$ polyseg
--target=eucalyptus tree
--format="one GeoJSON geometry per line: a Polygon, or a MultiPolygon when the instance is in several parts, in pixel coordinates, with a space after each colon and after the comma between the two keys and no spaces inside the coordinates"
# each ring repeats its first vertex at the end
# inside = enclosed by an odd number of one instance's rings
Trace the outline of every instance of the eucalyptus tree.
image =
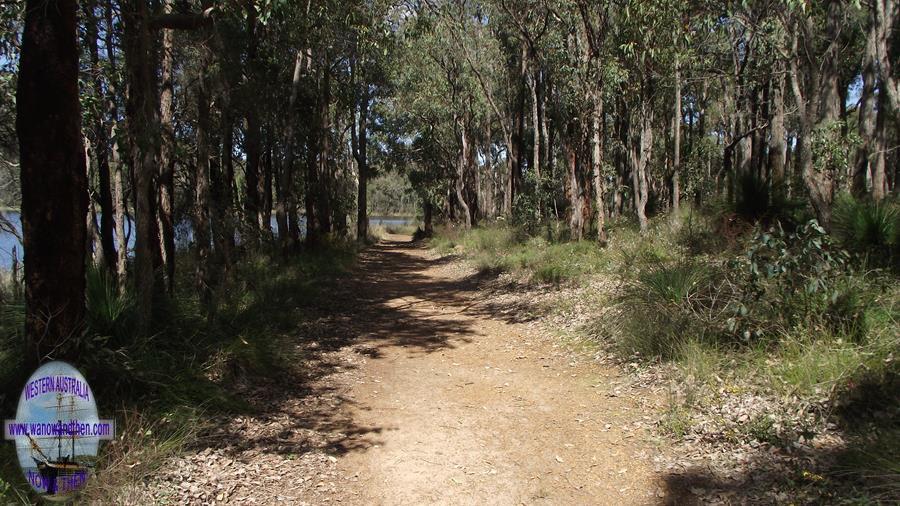
{"type": "Polygon", "coordinates": [[[458,219],[467,227],[473,226],[479,217],[477,188],[475,184],[476,158],[476,131],[489,114],[487,102],[462,49],[454,43],[454,24],[460,22],[479,22],[477,17],[470,16],[466,5],[449,3],[410,13],[400,32],[402,41],[398,49],[403,54],[397,59],[403,63],[394,67],[397,88],[395,113],[405,118],[404,125],[409,129],[405,134],[414,148],[414,154],[427,152],[428,158],[434,162],[436,157],[440,161],[431,168],[443,177],[420,179],[445,181],[444,212],[449,218],[458,219]]]}
{"type": "Polygon", "coordinates": [[[25,253],[26,341],[29,361],[37,363],[49,357],[63,357],[72,352],[70,344],[78,332],[83,319],[85,299],[86,220],[88,208],[86,167],[81,132],[81,112],[78,87],[77,4],[74,0],[61,0],[49,9],[43,2],[26,1],[16,96],[16,131],[19,142],[22,196],[21,212],[25,253]]]}
{"type": "Polygon", "coordinates": [[[370,175],[369,138],[373,126],[372,115],[375,101],[389,96],[390,90],[387,59],[394,51],[396,21],[391,19],[392,12],[390,4],[379,1],[369,2],[361,2],[352,12],[352,38],[349,55],[350,86],[352,99],[350,128],[352,155],[357,165],[357,226],[356,235],[358,241],[365,241],[368,236],[368,218],[367,185],[370,175]]]}
{"type": "Polygon", "coordinates": [[[786,47],[790,70],[790,84],[798,111],[799,130],[798,159],[798,168],[806,187],[810,201],[820,223],[827,228],[830,224],[833,199],[839,182],[838,163],[829,148],[836,143],[840,143],[842,98],[840,83],[841,59],[847,46],[842,40],[850,12],[849,4],[841,0],[824,4],[789,3],[789,7],[781,15],[786,31],[791,34],[786,47]]]}

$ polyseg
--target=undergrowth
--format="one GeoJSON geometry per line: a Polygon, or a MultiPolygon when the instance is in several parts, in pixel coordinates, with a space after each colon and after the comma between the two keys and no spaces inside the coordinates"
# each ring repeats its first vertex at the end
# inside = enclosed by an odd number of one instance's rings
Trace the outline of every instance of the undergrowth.
{"type": "MultiPolygon", "coordinates": [[[[127,501],[130,487],[140,483],[172,455],[191,443],[208,427],[210,416],[245,413],[253,409],[234,388],[252,377],[276,378],[291,368],[298,357],[293,356],[289,339],[296,339],[297,322],[303,321],[304,313],[355,261],[354,246],[337,243],[286,258],[277,252],[248,253],[237,261],[214,293],[216,312],[206,315],[195,293],[193,258],[186,254],[178,258],[178,274],[175,296],[156,305],[153,331],[145,336],[135,332],[135,299],[129,286],[122,294],[102,272],[92,269],[88,276],[86,323],[77,343],[82,360],[75,364],[84,373],[95,392],[100,414],[117,420],[117,438],[103,445],[97,476],[90,481],[83,497],[99,503],[127,501]]],[[[8,299],[0,315],[0,353],[4,366],[0,370],[0,385],[4,412],[12,414],[27,373],[20,362],[18,348],[22,340],[22,305],[8,299]]],[[[27,502],[33,498],[16,464],[14,445],[3,445],[0,472],[0,499],[9,502],[27,502]]]]}
{"type": "Polygon", "coordinates": [[[731,441],[750,440],[774,446],[788,446],[799,437],[812,437],[826,424],[837,423],[854,449],[838,456],[834,482],[853,485],[841,494],[866,502],[900,498],[900,452],[896,452],[900,430],[894,421],[900,413],[900,365],[900,285],[897,281],[899,214],[896,202],[871,203],[841,196],[836,206],[832,233],[828,233],[802,209],[781,198],[752,207],[749,199],[703,209],[685,208],[678,216],[653,219],[650,232],[641,236],[632,222],[611,223],[609,247],[602,249],[590,241],[564,242],[558,226],[533,227],[532,233],[502,225],[472,230],[442,229],[430,244],[438,253],[462,255],[484,274],[510,273],[521,283],[575,284],[604,291],[604,307],[592,312],[597,315],[577,332],[615,351],[622,360],[674,364],[673,395],[660,419],[660,431],[679,439],[691,432],[695,416],[725,396],[758,395],[782,404],[781,411],[748,416],[720,436],[731,441]],[[850,412],[867,414],[850,422],[835,410],[860,395],[859,391],[873,389],[890,392],[855,404],[850,412]]]}

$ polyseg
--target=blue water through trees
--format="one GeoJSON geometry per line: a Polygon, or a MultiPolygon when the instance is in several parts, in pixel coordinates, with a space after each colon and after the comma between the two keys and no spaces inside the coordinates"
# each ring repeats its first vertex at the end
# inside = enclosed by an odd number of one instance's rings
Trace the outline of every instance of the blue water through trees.
{"type": "MultiPolygon", "coordinates": [[[[0,231],[0,269],[8,270],[12,268],[14,255],[21,265],[24,257],[23,247],[20,240],[22,232],[20,212],[15,211],[7,211],[2,214],[16,230],[15,234],[5,230],[0,231]]],[[[415,218],[411,217],[382,216],[374,215],[369,218],[370,226],[382,226],[386,227],[410,225],[416,222],[415,218]]],[[[176,227],[176,248],[181,249],[187,248],[193,240],[193,233],[191,224],[189,220],[183,220],[176,227]]],[[[128,240],[129,256],[133,252],[135,237],[132,227],[132,220],[128,219],[125,225],[125,234],[128,240]]],[[[277,223],[273,215],[271,222],[273,233],[278,234],[278,229],[277,223]]],[[[301,234],[305,235],[305,218],[301,216],[301,234]]]]}

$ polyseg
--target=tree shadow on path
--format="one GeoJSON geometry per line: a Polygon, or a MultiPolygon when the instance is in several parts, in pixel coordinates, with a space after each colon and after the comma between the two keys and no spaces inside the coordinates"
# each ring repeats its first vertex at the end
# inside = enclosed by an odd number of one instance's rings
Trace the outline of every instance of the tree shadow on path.
{"type": "Polygon", "coordinates": [[[265,374],[245,377],[237,391],[252,407],[246,414],[219,416],[216,428],[199,441],[201,447],[223,448],[226,453],[236,457],[246,452],[273,453],[291,457],[312,451],[340,454],[365,450],[380,443],[377,435],[392,427],[362,426],[353,419],[352,411],[368,409],[354,401],[332,376],[338,374],[356,374],[361,361],[381,359],[386,348],[400,347],[410,354],[427,354],[451,348],[471,341],[475,333],[470,318],[460,316],[479,284],[475,278],[449,279],[434,276],[429,270],[449,262],[449,258],[429,259],[422,245],[389,239],[372,246],[360,253],[356,267],[347,275],[324,280],[312,299],[298,304],[295,311],[303,315],[290,329],[284,330],[283,349],[278,353],[291,357],[292,365],[265,374]]]}

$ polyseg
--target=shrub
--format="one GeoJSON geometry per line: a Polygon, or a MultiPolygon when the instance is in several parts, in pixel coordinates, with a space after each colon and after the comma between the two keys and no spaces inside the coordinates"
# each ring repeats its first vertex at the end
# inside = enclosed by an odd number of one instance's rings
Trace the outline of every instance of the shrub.
{"type": "Polygon", "coordinates": [[[675,304],[682,304],[694,292],[699,284],[706,276],[705,270],[701,267],[690,263],[680,263],[669,265],[663,265],[639,276],[640,283],[652,297],[675,304]]]}
{"type": "Polygon", "coordinates": [[[558,285],[564,280],[569,278],[570,274],[563,265],[556,263],[551,263],[540,266],[534,271],[534,277],[537,281],[547,283],[558,285]]]}
{"type": "Polygon", "coordinates": [[[814,219],[792,232],[786,232],[779,224],[757,235],[742,260],[732,262],[729,267],[735,272],[735,285],[742,287],[742,299],[733,306],[733,315],[728,322],[728,330],[736,333],[747,339],[800,325],[821,324],[828,308],[842,296],[850,267],[848,254],[834,245],[831,239],[814,219]]]}
{"type": "Polygon", "coordinates": [[[129,317],[134,301],[130,294],[125,291],[120,292],[105,268],[93,266],[88,271],[86,281],[86,314],[88,326],[94,333],[105,336],[119,335],[129,327],[129,317]]]}
{"type": "Polygon", "coordinates": [[[636,282],[631,284],[620,302],[624,313],[623,331],[621,344],[628,351],[666,360],[678,357],[685,344],[693,339],[702,340],[709,330],[702,320],[695,315],[691,299],[707,278],[704,267],[690,263],[674,264],[661,264],[639,275],[636,282]]]}
{"type": "Polygon", "coordinates": [[[870,260],[876,264],[889,265],[892,260],[897,261],[900,244],[900,206],[895,202],[876,202],[855,199],[848,194],[838,199],[834,208],[832,222],[834,234],[842,246],[849,250],[869,255],[870,260]]]}

